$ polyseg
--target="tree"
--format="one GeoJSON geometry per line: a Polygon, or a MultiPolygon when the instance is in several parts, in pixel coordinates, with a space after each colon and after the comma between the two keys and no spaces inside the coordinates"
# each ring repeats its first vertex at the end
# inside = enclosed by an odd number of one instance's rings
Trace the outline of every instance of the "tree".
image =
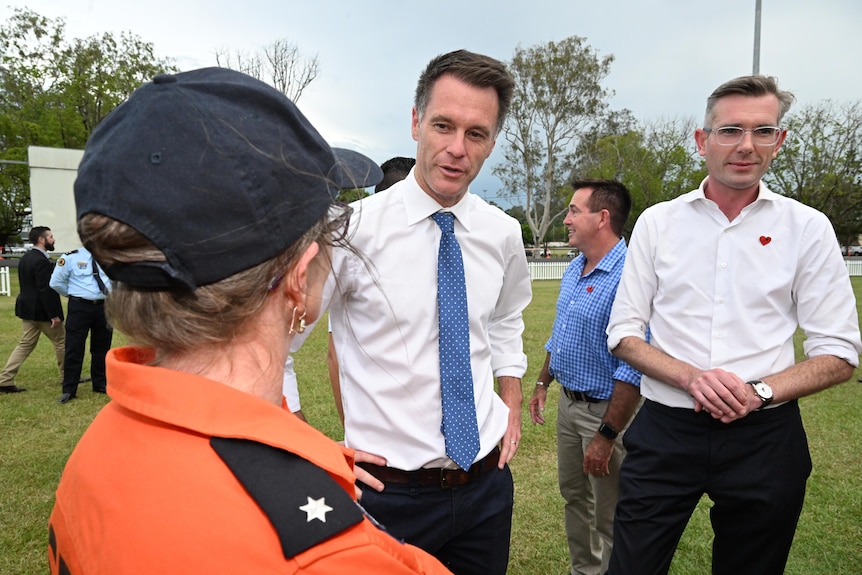
{"type": "Polygon", "coordinates": [[[370,194],[366,190],[361,188],[356,188],[358,189],[341,190],[338,195],[338,201],[342,203],[348,204],[362,199],[368,197],[370,194]]]}
{"type": "MultiPolygon", "coordinates": [[[[118,40],[111,34],[66,41],[64,19],[51,20],[26,9],[16,9],[13,15],[0,29],[0,108],[4,112],[0,118],[0,160],[26,161],[28,147],[33,145],[82,149],[95,125],[135,89],[158,72],[174,70],[169,61],[156,59],[152,45],[130,34],[122,34],[118,40]]],[[[0,242],[5,244],[9,237],[20,233],[23,219],[29,208],[29,174],[25,165],[0,163],[0,242]]]]}
{"type": "Polygon", "coordinates": [[[525,246],[532,243],[532,233],[527,222],[526,213],[522,205],[514,205],[504,211],[505,213],[514,218],[521,224],[522,240],[525,246]]]}
{"type": "Polygon", "coordinates": [[[535,247],[539,246],[552,223],[562,215],[568,202],[566,179],[571,172],[574,149],[581,135],[604,115],[611,92],[601,86],[602,80],[608,75],[613,56],[600,57],[588,46],[583,38],[572,36],[560,42],[552,42],[526,49],[518,48],[508,66],[515,80],[515,89],[511,109],[503,131],[507,144],[504,152],[505,162],[495,167],[493,171],[505,184],[503,195],[516,201],[522,200],[535,247]]]}
{"type": "Polygon", "coordinates": [[[862,228],[862,103],[857,102],[840,105],[828,100],[820,103],[809,105],[789,115],[784,123],[789,134],[764,179],[773,190],[824,212],[831,220],[837,236],[843,245],[855,245],[862,228]]]}
{"type": "Polygon", "coordinates": [[[250,75],[262,81],[267,82],[283,93],[295,103],[299,100],[304,90],[319,75],[320,67],[318,56],[306,57],[301,54],[297,45],[284,39],[279,39],[264,48],[262,53],[256,53],[249,55],[239,51],[230,52],[227,48],[216,52],[216,61],[219,66],[230,68],[250,75]]]}

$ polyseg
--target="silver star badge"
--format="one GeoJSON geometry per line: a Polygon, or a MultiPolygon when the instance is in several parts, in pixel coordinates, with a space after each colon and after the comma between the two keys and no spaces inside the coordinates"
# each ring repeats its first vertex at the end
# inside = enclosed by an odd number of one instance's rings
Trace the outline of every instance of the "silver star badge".
{"type": "Polygon", "coordinates": [[[326,522],[325,514],[334,509],[325,504],[325,498],[313,499],[311,497],[307,497],[307,504],[299,507],[300,510],[306,512],[307,516],[307,522],[317,519],[324,523],[326,522]]]}

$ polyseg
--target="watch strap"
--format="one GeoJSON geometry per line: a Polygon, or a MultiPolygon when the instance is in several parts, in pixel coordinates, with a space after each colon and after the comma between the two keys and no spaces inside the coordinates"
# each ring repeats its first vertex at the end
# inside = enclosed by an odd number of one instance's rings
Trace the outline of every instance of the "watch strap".
{"type": "Polygon", "coordinates": [[[598,433],[604,437],[611,440],[615,440],[618,436],[619,432],[610,425],[604,422],[602,422],[598,429],[598,433]]]}

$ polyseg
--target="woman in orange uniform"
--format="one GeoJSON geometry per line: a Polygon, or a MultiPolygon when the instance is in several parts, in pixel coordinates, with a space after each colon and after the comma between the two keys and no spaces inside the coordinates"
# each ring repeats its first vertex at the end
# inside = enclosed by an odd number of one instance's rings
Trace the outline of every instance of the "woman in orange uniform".
{"type": "Polygon", "coordinates": [[[80,238],[115,284],[107,305],[110,319],[135,345],[110,351],[107,361],[109,403],[94,420],[69,459],[59,485],[49,527],[49,560],[52,574],[231,573],[449,574],[433,557],[388,535],[364,513],[354,496],[353,454],[299,420],[288,411],[281,395],[283,368],[293,335],[317,317],[332,245],[344,241],[348,212],[332,203],[339,189],[373,186],[383,175],[373,162],[357,153],[331,149],[291,102],[270,86],[237,72],[215,68],[154,77],[100,123],[89,140],[74,187],[80,238]]]}

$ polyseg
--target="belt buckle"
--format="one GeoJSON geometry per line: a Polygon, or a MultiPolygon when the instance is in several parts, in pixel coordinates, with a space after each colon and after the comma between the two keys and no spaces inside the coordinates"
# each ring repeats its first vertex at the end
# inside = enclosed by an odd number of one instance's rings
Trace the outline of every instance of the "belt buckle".
{"type": "Polygon", "coordinates": [[[440,468],[440,485],[441,489],[447,489],[453,487],[453,485],[449,484],[448,479],[449,472],[454,470],[444,469],[446,468],[440,468]]]}

